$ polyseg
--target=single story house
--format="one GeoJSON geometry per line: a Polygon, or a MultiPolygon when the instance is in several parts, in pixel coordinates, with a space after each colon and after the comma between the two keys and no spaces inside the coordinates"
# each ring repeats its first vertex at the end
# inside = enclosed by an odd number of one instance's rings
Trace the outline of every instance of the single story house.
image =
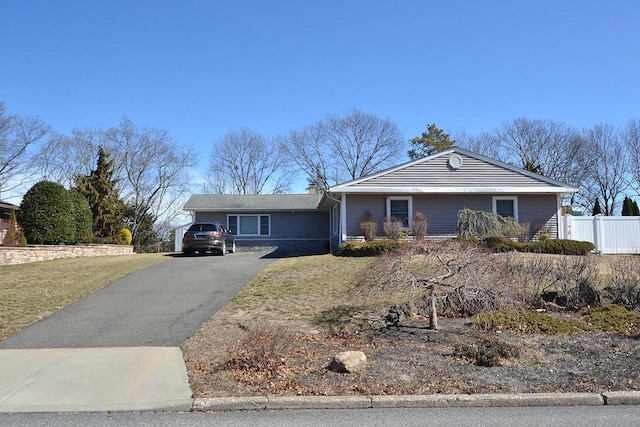
{"type": "Polygon", "coordinates": [[[383,219],[393,217],[403,220],[403,226],[410,233],[412,229],[412,218],[415,212],[422,212],[428,220],[427,234],[431,237],[446,238],[457,236],[458,212],[465,208],[490,212],[515,218],[519,222],[528,222],[532,227],[532,232],[543,229],[552,238],[558,238],[561,222],[562,196],[577,192],[576,188],[511,165],[459,148],[451,149],[409,162],[354,180],[330,188],[325,194],[254,195],[192,195],[183,208],[192,214],[193,221],[221,221],[236,235],[238,246],[265,247],[277,247],[285,251],[326,252],[335,250],[344,241],[363,238],[360,222],[366,212],[378,223],[378,235],[383,233],[383,219]]]}

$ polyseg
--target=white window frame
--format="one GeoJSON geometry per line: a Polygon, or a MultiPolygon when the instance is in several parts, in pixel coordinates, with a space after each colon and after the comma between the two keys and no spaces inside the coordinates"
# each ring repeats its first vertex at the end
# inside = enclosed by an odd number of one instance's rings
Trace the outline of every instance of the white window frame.
{"type": "Polygon", "coordinates": [[[391,219],[391,200],[406,200],[408,203],[408,227],[403,227],[404,230],[411,230],[413,225],[412,223],[413,213],[413,200],[412,196],[387,196],[386,201],[386,217],[391,219]]]}
{"type": "Polygon", "coordinates": [[[341,204],[337,203],[332,207],[332,235],[334,236],[338,234],[339,234],[340,228],[339,229],[340,221],[340,205],[341,204]]]}
{"type": "Polygon", "coordinates": [[[235,236],[244,237],[267,237],[271,235],[271,214],[227,214],[227,229],[232,229],[229,225],[229,221],[231,217],[236,217],[237,229],[237,233],[235,233],[235,236]],[[241,220],[240,222],[240,217],[256,217],[258,222],[258,234],[242,234],[240,228],[241,220]],[[261,217],[268,217],[268,234],[261,234],[260,232],[262,224],[261,223],[261,217]]]}
{"type": "Polygon", "coordinates": [[[497,215],[498,214],[497,209],[497,201],[502,200],[509,200],[513,202],[514,218],[516,224],[519,220],[518,203],[518,197],[516,196],[493,196],[492,201],[492,205],[493,213],[497,215]]]}

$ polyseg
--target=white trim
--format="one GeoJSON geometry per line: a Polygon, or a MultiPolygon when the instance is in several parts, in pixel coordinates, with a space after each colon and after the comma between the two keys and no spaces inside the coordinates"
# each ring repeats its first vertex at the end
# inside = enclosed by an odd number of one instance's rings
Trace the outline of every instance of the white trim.
{"type": "Polygon", "coordinates": [[[341,199],[340,208],[340,243],[345,242],[347,239],[346,225],[347,211],[347,195],[343,193],[340,198],[341,199]]]}
{"type": "Polygon", "coordinates": [[[562,194],[573,193],[575,189],[566,187],[560,188],[553,188],[540,186],[538,187],[359,187],[355,188],[349,187],[336,187],[331,190],[338,190],[343,193],[359,193],[363,194],[370,193],[378,193],[425,194],[433,193],[434,194],[440,194],[444,193],[451,194],[467,194],[469,193],[482,194],[525,193],[530,194],[562,194]]]}
{"type": "Polygon", "coordinates": [[[495,203],[499,200],[511,200],[513,203],[514,219],[517,223],[519,219],[518,208],[518,197],[516,196],[493,196],[492,199],[492,211],[494,214],[498,214],[497,211],[497,203],[495,203]]]}
{"type": "Polygon", "coordinates": [[[391,217],[391,200],[406,200],[408,203],[408,227],[403,227],[406,229],[412,230],[413,204],[412,196],[386,196],[386,217],[389,218],[391,217]]]}
{"type": "Polygon", "coordinates": [[[263,213],[256,213],[254,214],[227,214],[227,221],[226,228],[230,230],[229,221],[229,217],[234,217],[238,218],[236,226],[237,227],[237,231],[234,235],[241,238],[246,237],[271,237],[271,214],[263,213]],[[240,234],[240,222],[239,217],[257,217],[258,222],[257,226],[258,230],[258,234],[240,234]],[[268,217],[268,234],[260,234],[261,226],[261,217],[264,216],[268,217]]]}

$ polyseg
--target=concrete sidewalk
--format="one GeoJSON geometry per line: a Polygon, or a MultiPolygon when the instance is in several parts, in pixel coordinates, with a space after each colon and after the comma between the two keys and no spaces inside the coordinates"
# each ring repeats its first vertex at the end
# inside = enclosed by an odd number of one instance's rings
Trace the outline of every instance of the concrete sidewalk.
{"type": "Polygon", "coordinates": [[[193,403],[182,353],[178,347],[111,347],[107,348],[43,349],[12,349],[0,350],[0,413],[23,412],[95,412],[118,411],[190,411],[193,403]]]}

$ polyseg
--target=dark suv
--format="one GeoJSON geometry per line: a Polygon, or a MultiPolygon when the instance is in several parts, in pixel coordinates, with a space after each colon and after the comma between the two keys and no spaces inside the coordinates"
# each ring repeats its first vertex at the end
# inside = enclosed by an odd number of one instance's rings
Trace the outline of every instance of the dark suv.
{"type": "Polygon", "coordinates": [[[220,222],[198,222],[191,225],[183,237],[182,249],[184,254],[216,252],[223,256],[227,252],[234,253],[236,249],[236,242],[233,234],[226,229],[220,222]]]}

